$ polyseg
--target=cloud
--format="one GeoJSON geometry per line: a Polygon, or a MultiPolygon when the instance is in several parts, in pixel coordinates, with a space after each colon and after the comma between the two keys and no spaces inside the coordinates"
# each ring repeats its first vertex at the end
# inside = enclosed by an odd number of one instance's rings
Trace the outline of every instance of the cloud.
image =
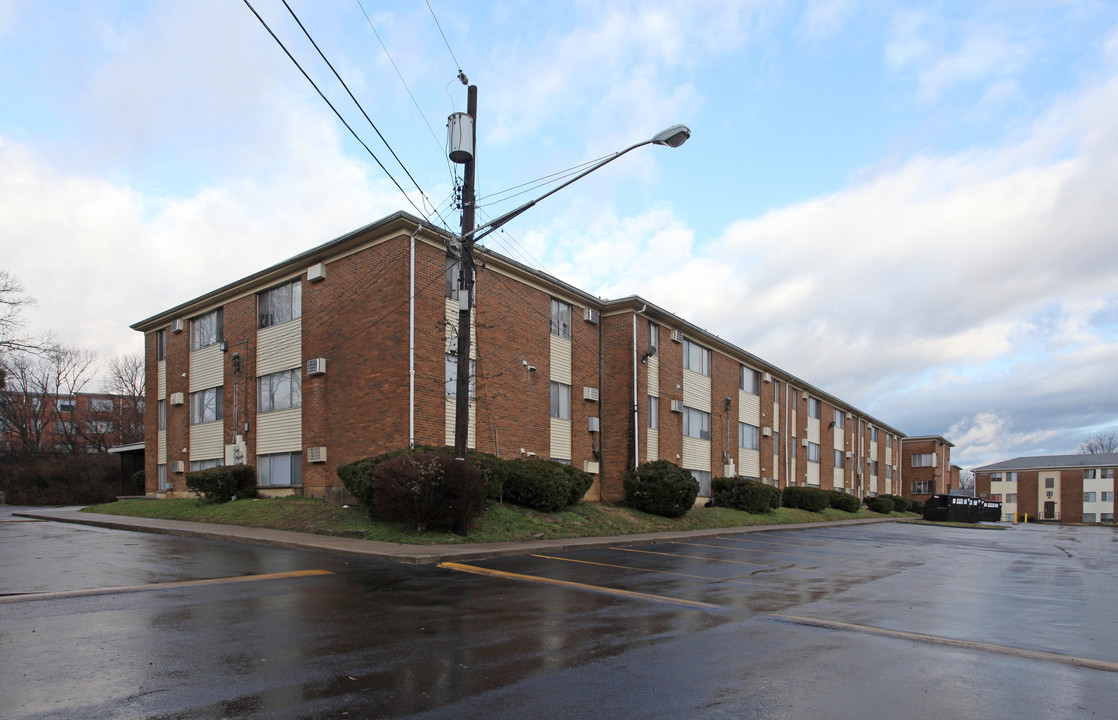
{"type": "Polygon", "coordinates": [[[855,3],[850,0],[810,0],[806,9],[803,21],[804,32],[811,38],[819,39],[834,35],[846,24],[857,9],[855,3]]]}

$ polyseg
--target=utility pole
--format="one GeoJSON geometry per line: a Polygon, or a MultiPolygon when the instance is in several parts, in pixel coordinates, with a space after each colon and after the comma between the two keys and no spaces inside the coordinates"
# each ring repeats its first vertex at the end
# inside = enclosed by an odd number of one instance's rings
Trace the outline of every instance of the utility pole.
{"type": "Polygon", "coordinates": [[[463,168],[464,177],[462,191],[462,221],[459,270],[459,314],[457,344],[456,405],[454,444],[455,457],[464,459],[468,450],[470,383],[471,311],[473,304],[474,268],[473,248],[475,243],[473,234],[475,219],[475,192],[474,188],[476,143],[477,90],[475,85],[468,85],[467,114],[471,120],[470,126],[472,151],[463,168]]]}

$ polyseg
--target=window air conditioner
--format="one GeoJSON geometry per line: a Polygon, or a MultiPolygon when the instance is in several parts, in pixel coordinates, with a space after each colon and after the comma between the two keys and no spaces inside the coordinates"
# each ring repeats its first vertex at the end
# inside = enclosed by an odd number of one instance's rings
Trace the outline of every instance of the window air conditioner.
{"type": "Polygon", "coordinates": [[[307,459],[309,463],[325,463],[327,460],[327,448],[324,446],[318,446],[316,447],[309,447],[307,450],[307,459]]]}
{"type": "Polygon", "coordinates": [[[808,448],[809,443],[808,439],[805,438],[801,440],[801,446],[806,448],[807,446],[808,448]]]}
{"type": "Polygon", "coordinates": [[[671,339],[673,342],[682,343],[684,338],[683,337],[683,333],[679,330],[671,330],[671,339]]]}
{"type": "Polygon", "coordinates": [[[180,392],[170,394],[170,403],[172,406],[184,404],[184,393],[180,392]]]}
{"type": "Polygon", "coordinates": [[[588,431],[593,433],[600,432],[600,417],[588,417],[588,431]]]}
{"type": "Polygon", "coordinates": [[[771,437],[772,435],[772,428],[768,427],[763,427],[762,430],[762,436],[767,437],[771,437]]]}
{"type": "Polygon", "coordinates": [[[318,282],[324,280],[326,276],[325,266],[324,263],[318,263],[311,266],[308,270],[308,282],[318,282]]]}
{"type": "Polygon", "coordinates": [[[599,323],[600,315],[598,311],[591,308],[586,308],[584,312],[584,317],[585,321],[591,323],[595,324],[599,323]]]}
{"type": "Polygon", "coordinates": [[[184,319],[174,319],[171,324],[170,327],[172,333],[179,333],[183,332],[185,325],[184,319]]]}
{"type": "Polygon", "coordinates": [[[170,469],[172,473],[176,473],[180,474],[184,472],[185,468],[184,461],[180,460],[175,460],[170,462],[170,469]]]}
{"type": "Polygon", "coordinates": [[[599,401],[600,393],[598,388],[594,387],[584,386],[583,391],[583,399],[591,401],[599,401]]]}
{"type": "Polygon", "coordinates": [[[767,372],[763,374],[763,382],[769,383],[772,382],[772,375],[767,372]]]}
{"type": "Polygon", "coordinates": [[[676,412],[683,413],[683,402],[680,400],[672,400],[670,408],[672,412],[676,412]]]}
{"type": "Polygon", "coordinates": [[[308,376],[320,375],[326,373],[326,358],[314,358],[307,361],[306,371],[308,376]]]}

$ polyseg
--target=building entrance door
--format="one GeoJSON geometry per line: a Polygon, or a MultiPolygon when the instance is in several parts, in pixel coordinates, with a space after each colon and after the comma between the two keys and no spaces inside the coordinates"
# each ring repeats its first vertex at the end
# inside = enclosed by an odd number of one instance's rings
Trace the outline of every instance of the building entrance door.
{"type": "Polygon", "coordinates": [[[1055,501],[1046,501],[1044,504],[1044,519],[1055,519],[1055,501]]]}

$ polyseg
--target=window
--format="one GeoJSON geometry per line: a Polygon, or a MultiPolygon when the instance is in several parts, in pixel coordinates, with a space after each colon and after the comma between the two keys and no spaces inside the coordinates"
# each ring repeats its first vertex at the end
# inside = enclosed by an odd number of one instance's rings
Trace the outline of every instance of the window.
{"type": "Polygon", "coordinates": [[[553,298],[551,300],[551,311],[550,330],[551,334],[566,339],[570,339],[571,321],[571,305],[553,298]]]}
{"type": "Polygon", "coordinates": [[[844,460],[843,451],[836,449],[834,452],[834,467],[841,470],[844,466],[844,460]]]}
{"type": "MultiPolygon", "coordinates": [[[[991,482],[999,482],[1003,480],[1003,476],[1002,473],[991,473],[990,478],[991,482]]],[[[914,466],[916,466],[915,461],[914,462],[914,466]]]]}
{"type": "Polygon", "coordinates": [[[1007,493],[1005,496],[1005,502],[1008,503],[1015,504],[1017,501],[1017,493],[1007,493]]]}
{"type": "Polygon", "coordinates": [[[821,404],[819,400],[813,397],[808,397],[808,414],[810,418],[820,419],[821,404]]]}
{"type": "Polygon", "coordinates": [[[772,435],[773,439],[773,452],[774,458],[779,457],[779,450],[780,446],[779,439],[779,431],[774,430],[772,435]]]}
{"type": "Polygon", "coordinates": [[[169,485],[167,477],[167,465],[164,463],[157,465],[157,490],[164,491],[168,489],[169,485]]]}
{"type": "MultiPolygon", "coordinates": [[[[456,398],[457,392],[457,384],[458,356],[447,354],[445,358],[445,392],[447,397],[456,398]]],[[[471,359],[469,362],[469,384],[468,393],[470,401],[475,400],[476,396],[475,388],[476,374],[476,360],[471,359]]]]}
{"type": "Polygon", "coordinates": [[[931,480],[925,481],[912,482],[912,495],[929,495],[935,493],[935,481],[931,480]]]}
{"type": "Polygon", "coordinates": [[[683,436],[706,440],[710,440],[711,418],[711,414],[700,410],[684,406],[683,415],[683,436]]]}
{"type": "Polygon", "coordinates": [[[448,254],[446,257],[446,298],[454,300],[459,300],[460,269],[460,265],[459,261],[455,256],[448,254]]]}
{"type": "Polygon", "coordinates": [[[1054,478],[1046,478],[1045,481],[1045,488],[1047,489],[1054,488],[1054,478]]]}
{"type": "Polygon", "coordinates": [[[223,387],[215,387],[190,394],[191,413],[190,424],[198,424],[216,421],[223,419],[223,387]]]}
{"type": "Polygon", "coordinates": [[[658,404],[659,398],[655,396],[648,396],[648,427],[651,429],[658,429],[658,404]]]}
{"type": "Polygon", "coordinates": [[[166,330],[160,330],[155,333],[156,349],[156,357],[157,361],[164,361],[166,358],[166,330]]]}
{"type": "Polygon", "coordinates": [[[833,421],[836,428],[843,428],[845,415],[841,410],[835,408],[834,413],[834,417],[833,421]]]}
{"type": "Polygon", "coordinates": [[[738,444],[740,448],[751,450],[759,450],[760,442],[760,427],[753,425],[739,422],[739,439],[738,444]]]}
{"type": "Polygon", "coordinates": [[[887,434],[886,439],[886,446],[889,450],[893,448],[894,436],[891,434],[887,434]]]}
{"type": "Polygon", "coordinates": [[[257,481],[259,486],[302,486],[302,464],[300,452],[257,455],[257,481]]]}
{"type": "Polygon", "coordinates": [[[1114,502],[1114,491],[1102,491],[1100,500],[1103,502],[1114,502]]]}
{"type": "Polygon", "coordinates": [[[648,323],[648,336],[649,334],[648,344],[650,349],[658,348],[658,334],[659,326],[650,320],[648,323]]]}
{"type": "Polygon", "coordinates": [[[264,328],[290,321],[301,317],[301,280],[296,280],[265,291],[258,294],[258,328],[264,328]]]}
{"type": "Polygon", "coordinates": [[[53,429],[55,433],[64,434],[73,434],[76,430],[76,424],[70,421],[57,421],[53,423],[53,429]]]}
{"type": "Polygon", "coordinates": [[[711,494],[711,471],[692,470],[688,471],[699,484],[699,495],[705,497],[711,494]]]}
{"type": "Polygon", "coordinates": [[[190,462],[190,470],[191,472],[209,469],[222,466],[223,464],[222,459],[213,459],[195,460],[190,462]]]}
{"type": "Polygon", "coordinates": [[[114,401],[110,398],[92,398],[87,401],[88,410],[92,412],[112,412],[114,409],[114,401]]]}
{"type": "Polygon", "coordinates": [[[1001,502],[1002,500],[1002,495],[1000,494],[993,494],[990,496],[990,500],[994,502],[1001,502]]]}
{"type": "Polygon", "coordinates": [[[1113,513],[1101,513],[1099,521],[1103,523],[1114,523],[1114,517],[1113,513]]]}
{"type": "Polygon", "coordinates": [[[214,344],[223,339],[223,310],[219,308],[213,311],[197,317],[191,320],[191,351],[196,351],[214,344]]]}
{"type": "Polygon", "coordinates": [[[1096,513],[1083,513],[1083,523],[1096,523],[1096,513]]]}
{"type": "Polygon", "coordinates": [[[1005,475],[1005,482],[1016,482],[1018,473],[1016,472],[1007,472],[1005,475]]]}
{"type": "Polygon", "coordinates": [[[56,409],[60,412],[71,412],[75,410],[77,406],[76,400],[68,398],[61,398],[56,401],[56,409]]]}
{"type": "Polygon", "coordinates": [[[760,372],[744,366],[740,366],[740,389],[751,394],[756,395],[760,395],[760,372]]]}
{"type": "Polygon", "coordinates": [[[874,476],[878,475],[879,465],[878,460],[872,460],[871,462],[870,475],[874,476]]]}
{"type": "Polygon", "coordinates": [[[891,480],[892,478],[892,466],[890,465],[886,465],[886,480],[891,480]]]}
{"type": "Polygon", "coordinates": [[[815,463],[820,463],[820,446],[818,443],[808,442],[808,462],[815,463]]]}
{"type": "Polygon", "coordinates": [[[870,442],[878,442],[878,428],[871,425],[869,428],[869,432],[870,442]]]}
{"type": "MultiPolygon", "coordinates": [[[[936,467],[936,457],[934,453],[928,453],[926,454],[916,454],[912,455],[912,467],[936,467]]],[[[992,475],[991,480],[999,479],[992,475]]]]}
{"type": "Polygon", "coordinates": [[[1106,479],[1114,479],[1114,468],[1106,468],[1101,470],[1101,478],[1106,479]]]}
{"type": "Polygon", "coordinates": [[[711,351],[685,338],[683,344],[683,354],[684,368],[703,375],[710,377],[711,373],[711,351]]]}
{"type": "Polygon", "coordinates": [[[563,420],[571,420],[571,401],[570,396],[571,386],[553,381],[551,383],[551,417],[563,420]]]}
{"type": "Polygon", "coordinates": [[[1097,475],[1097,469],[1083,469],[1083,479],[1096,479],[1097,475]]]}
{"type": "Polygon", "coordinates": [[[157,400],[157,423],[158,421],[157,430],[166,430],[167,423],[166,408],[166,400],[157,400]]]}
{"type": "Polygon", "coordinates": [[[296,368],[258,377],[258,413],[264,413],[301,407],[301,368],[296,368]]]}
{"type": "Polygon", "coordinates": [[[1088,491],[1083,493],[1083,503],[1092,503],[1096,502],[1097,493],[1093,491],[1088,491]]]}
{"type": "Polygon", "coordinates": [[[95,435],[107,435],[113,433],[115,430],[115,424],[113,421],[103,420],[86,421],[86,432],[95,435]]]}

